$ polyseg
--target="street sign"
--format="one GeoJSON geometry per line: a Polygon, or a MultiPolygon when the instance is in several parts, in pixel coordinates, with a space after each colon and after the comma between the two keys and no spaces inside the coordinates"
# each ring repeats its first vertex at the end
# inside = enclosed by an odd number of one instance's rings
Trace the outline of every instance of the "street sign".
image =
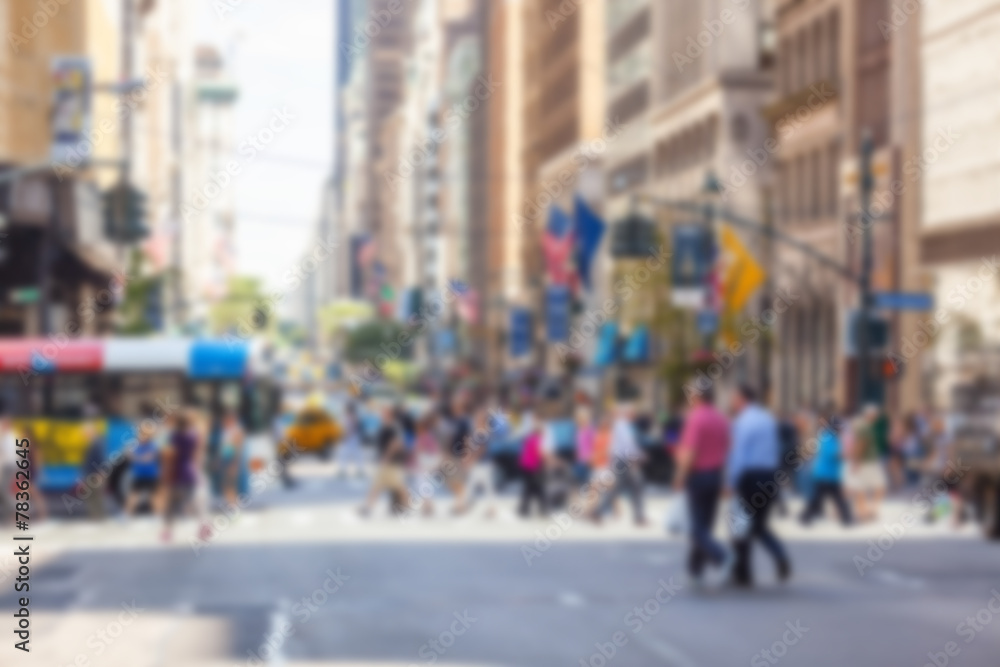
{"type": "Polygon", "coordinates": [[[671,300],[674,305],[680,308],[696,309],[703,308],[708,300],[708,285],[715,258],[714,239],[711,228],[694,223],[674,227],[672,237],[671,300]]]}
{"type": "Polygon", "coordinates": [[[87,158],[76,151],[86,138],[91,122],[91,103],[92,95],[91,66],[88,58],[76,56],[60,56],[52,59],[51,68],[51,76],[53,93],[51,111],[49,115],[52,140],[51,157],[53,162],[64,163],[73,159],[82,160],[87,158]]]}
{"type": "Polygon", "coordinates": [[[40,289],[37,287],[25,287],[12,289],[9,294],[11,303],[18,304],[30,304],[38,302],[40,297],[40,289]]]}
{"type": "Polygon", "coordinates": [[[873,306],[878,309],[895,310],[926,311],[932,310],[934,306],[933,294],[925,293],[889,292],[877,292],[873,294],[873,306]]]}

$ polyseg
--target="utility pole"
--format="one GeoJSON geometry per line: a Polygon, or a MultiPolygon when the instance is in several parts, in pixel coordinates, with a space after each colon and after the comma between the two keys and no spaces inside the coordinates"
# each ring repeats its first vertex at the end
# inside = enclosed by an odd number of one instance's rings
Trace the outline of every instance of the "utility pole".
{"type": "Polygon", "coordinates": [[[874,178],[872,168],[873,142],[869,130],[864,130],[861,142],[859,183],[860,187],[860,218],[862,229],[861,267],[859,281],[860,292],[859,315],[859,323],[856,330],[857,340],[858,376],[858,408],[863,407],[870,399],[870,358],[871,354],[870,327],[870,316],[872,297],[871,293],[872,253],[872,218],[870,210],[871,197],[874,186],[874,178]]]}
{"type": "MultiPolygon", "coordinates": [[[[120,173],[120,195],[118,199],[119,214],[119,221],[124,222],[128,220],[128,200],[130,176],[130,164],[132,153],[132,122],[131,113],[125,113],[122,119],[121,132],[121,141],[122,161],[120,173]]],[[[133,25],[133,11],[132,0],[122,0],[121,71],[121,82],[126,84],[132,81],[133,59],[133,47],[132,43],[133,25]]],[[[125,244],[119,242],[119,260],[123,265],[126,263],[125,244]]]]}

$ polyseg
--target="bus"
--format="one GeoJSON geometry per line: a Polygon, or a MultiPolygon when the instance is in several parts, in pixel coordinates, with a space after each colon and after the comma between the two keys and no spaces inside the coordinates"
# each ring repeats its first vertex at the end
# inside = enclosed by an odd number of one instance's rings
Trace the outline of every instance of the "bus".
{"type": "Polygon", "coordinates": [[[140,338],[110,338],[84,340],[0,339],[0,401],[19,432],[31,438],[31,446],[38,449],[42,465],[41,479],[34,481],[42,491],[52,493],[72,491],[88,472],[81,469],[88,446],[86,424],[95,422],[105,438],[107,458],[112,458],[133,440],[144,408],[152,407],[158,420],[188,405],[198,408],[210,417],[209,460],[217,453],[220,421],[225,409],[236,408],[247,435],[240,485],[242,491],[247,488],[252,456],[264,457],[274,415],[280,403],[280,392],[270,375],[270,351],[262,345],[248,341],[168,337],[140,338]]]}

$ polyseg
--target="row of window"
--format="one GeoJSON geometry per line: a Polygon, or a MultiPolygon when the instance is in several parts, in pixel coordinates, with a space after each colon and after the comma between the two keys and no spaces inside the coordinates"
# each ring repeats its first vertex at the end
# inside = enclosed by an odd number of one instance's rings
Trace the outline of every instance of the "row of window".
{"type": "Polygon", "coordinates": [[[785,223],[826,218],[836,216],[839,193],[839,175],[841,155],[840,141],[834,141],[825,147],[812,150],[777,164],[776,205],[778,220],[785,223]]]}
{"type": "Polygon", "coordinates": [[[713,115],[658,142],[655,151],[655,172],[658,178],[710,161],[716,150],[718,135],[718,117],[713,115]]]}
{"type": "Polygon", "coordinates": [[[795,33],[781,39],[778,54],[778,73],[779,91],[784,97],[822,81],[836,81],[839,75],[840,39],[840,19],[839,10],[834,9],[801,28],[795,33]]]}

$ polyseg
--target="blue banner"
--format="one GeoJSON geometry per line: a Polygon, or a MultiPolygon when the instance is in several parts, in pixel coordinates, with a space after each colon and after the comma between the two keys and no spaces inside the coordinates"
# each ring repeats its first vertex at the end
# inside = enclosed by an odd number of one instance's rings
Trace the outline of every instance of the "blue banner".
{"type": "Polygon", "coordinates": [[[564,342],[568,340],[570,335],[571,300],[571,292],[568,286],[553,285],[548,287],[546,295],[546,307],[547,341],[552,342],[564,342]]]}
{"type": "Polygon", "coordinates": [[[532,316],[531,311],[526,308],[512,308],[510,315],[510,323],[509,340],[510,354],[513,359],[527,355],[530,351],[533,337],[532,326],[532,316]]]}
{"type": "Polygon", "coordinates": [[[708,282],[714,259],[714,246],[712,230],[707,226],[699,224],[678,225],[673,229],[672,286],[675,289],[704,287],[708,282]]]}

